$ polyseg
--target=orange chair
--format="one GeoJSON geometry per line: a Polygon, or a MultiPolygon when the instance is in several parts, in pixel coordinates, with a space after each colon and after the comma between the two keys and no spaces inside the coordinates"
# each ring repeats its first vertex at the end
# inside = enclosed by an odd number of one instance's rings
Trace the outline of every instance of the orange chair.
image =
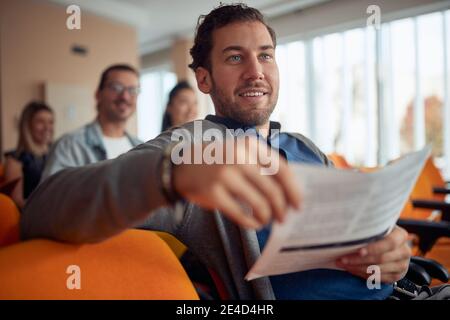
{"type": "Polygon", "coordinates": [[[12,244],[19,241],[19,228],[18,226],[20,217],[20,213],[18,209],[12,199],[5,195],[0,193],[0,247],[12,244]]]}
{"type": "MultiPolygon", "coordinates": [[[[76,245],[41,239],[19,242],[19,224],[20,214],[12,199],[0,193],[0,299],[199,299],[196,291],[181,264],[169,246],[155,232],[140,230],[130,230],[98,244],[76,245]],[[67,279],[72,275],[65,273],[71,265],[80,266],[80,290],[67,288],[67,279]]],[[[184,248],[174,245],[177,253],[184,248]]],[[[167,242],[178,244],[166,236],[167,242]]]]}
{"type": "MultiPolygon", "coordinates": [[[[418,179],[413,189],[411,196],[412,203],[414,207],[414,211],[420,212],[420,215],[424,218],[432,220],[441,220],[439,219],[450,221],[450,203],[445,202],[441,199],[437,198],[433,191],[433,187],[426,166],[425,166],[418,179]]],[[[427,163],[431,163],[430,159],[427,163]]]]}
{"type": "Polygon", "coordinates": [[[128,230],[119,235],[97,244],[74,245],[39,239],[17,243],[0,249],[0,299],[198,299],[197,293],[183,268],[177,258],[163,240],[152,232],[141,230],[128,230]],[[71,269],[72,265],[80,269],[71,269]],[[75,286],[79,284],[79,289],[75,286]]]}
{"type": "MultiPolygon", "coordinates": [[[[422,170],[411,192],[410,197],[411,201],[415,199],[428,200],[433,200],[433,195],[431,185],[427,177],[424,173],[424,170],[422,170]]],[[[433,216],[433,210],[431,209],[415,207],[413,206],[413,202],[411,202],[411,206],[409,210],[402,212],[402,218],[424,219],[431,220],[436,220],[437,217],[433,216]]]]}
{"type": "MultiPolygon", "coordinates": [[[[447,205],[441,201],[437,201],[434,197],[431,184],[425,166],[417,180],[410,195],[410,199],[406,204],[400,216],[401,219],[409,219],[433,221],[437,221],[441,220],[441,217],[446,217],[442,214],[446,211],[439,211],[439,208],[446,210],[445,209],[447,205]]],[[[446,238],[441,238],[438,243],[445,243],[450,240],[446,238]]],[[[430,163],[429,159],[426,163],[430,163]]]]}
{"type": "Polygon", "coordinates": [[[380,169],[379,167],[357,167],[350,165],[343,155],[341,155],[337,153],[332,153],[326,156],[334,163],[335,168],[342,169],[356,169],[362,172],[368,172],[366,173],[374,172],[380,169]]]}
{"type": "MultiPolygon", "coordinates": [[[[437,218],[430,215],[430,211],[416,208],[413,207],[413,201],[408,200],[402,211],[398,224],[410,232],[409,238],[413,248],[413,256],[425,256],[429,259],[437,260],[440,263],[450,272],[450,238],[448,238],[448,232],[446,236],[445,227],[448,231],[448,223],[445,221],[439,222],[437,218]],[[420,227],[421,223],[424,226],[420,227]]],[[[434,279],[431,285],[438,285],[441,281],[434,279]]],[[[419,186],[418,190],[424,186],[419,186]]],[[[418,185],[422,182],[418,181],[418,185]]]]}
{"type": "Polygon", "coordinates": [[[177,257],[179,259],[181,258],[183,254],[187,251],[187,247],[180,241],[172,235],[166,232],[156,231],[152,231],[167,243],[166,244],[171,248],[171,249],[177,257]]]}
{"type": "Polygon", "coordinates": [[[433,161],[432,157],[429,157],[425,165],[424,169],[424,173],[427,177],[433,190],[433,197],[437,200],[444,201],[448,192],[447,184],[442,176],[440,171],[435,165],[433,161]]]}
{"type": "Polygon", "coordinates": [[[353,168],[347,161],[344,156],[341,155],[337,153],[332,153],[326,156],[333,162],[335,167],[341,169],[353,169],[353,168]]]}
{"type": "Polygon", "coordinates": [[[403,211],[400,218],[423,219],[435,221],[440,220],[441,216],[446,216],[448,209],[445,207],[450,205],[444,202],[433,193],[433,186],[430,177],[431,166],[435,167],[430,156],[427,161],[416,182],[410,195],[411,202],[403,211]]]}

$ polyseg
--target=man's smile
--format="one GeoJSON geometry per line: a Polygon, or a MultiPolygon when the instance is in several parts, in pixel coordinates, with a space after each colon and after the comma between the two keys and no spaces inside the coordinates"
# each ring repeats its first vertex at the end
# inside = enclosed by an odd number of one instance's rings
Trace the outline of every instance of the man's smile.
{"type": "Polygon", "coordinates": [[[244,100],[249,102],[252,103],[258,102],[262,100],[269,94],[268,90],[267,90],[263,88],[250,88],[252,89],[247,89],[241,90],[238,92],[238,96],[244,100]]]}

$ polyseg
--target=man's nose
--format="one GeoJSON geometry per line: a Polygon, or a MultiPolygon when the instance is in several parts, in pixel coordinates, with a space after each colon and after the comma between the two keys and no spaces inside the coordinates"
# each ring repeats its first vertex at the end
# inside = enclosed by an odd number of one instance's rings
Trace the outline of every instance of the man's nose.
{"type": "Polygon", "coordinates": [[[247,62],[246,69],[244,75],[244,80],[260,80],[264,79],[264,72],[263,67],[261,63],[256,56],[253,58],[248,60],[247,62]]]}
{"type": "Polygon", "coordinates": [[[119,95],[122,99],[127,100],[127,101],[131,99],[131,95],[127,89],[125,87],[119,95]]]}

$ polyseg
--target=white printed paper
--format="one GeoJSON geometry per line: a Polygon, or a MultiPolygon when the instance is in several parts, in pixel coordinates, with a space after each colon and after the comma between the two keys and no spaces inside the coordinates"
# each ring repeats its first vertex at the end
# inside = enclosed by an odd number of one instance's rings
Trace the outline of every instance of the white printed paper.
{"type": "Polygon", "coordinates": [[[282,224],[275,222],[262,254],[246,276],[246,280],[251,280],[264,276],[282,274],[320,268],[338,269],[335,264],[336,259],[384,236],[392,230],[430,153],[430,148],[428,147],[420,151],[409,154],[380,170],[369,173],[297,164],[291,166],[302,191],[302,209],[297,212],[292,209],[288,212],[286,221],[282,224]]]}

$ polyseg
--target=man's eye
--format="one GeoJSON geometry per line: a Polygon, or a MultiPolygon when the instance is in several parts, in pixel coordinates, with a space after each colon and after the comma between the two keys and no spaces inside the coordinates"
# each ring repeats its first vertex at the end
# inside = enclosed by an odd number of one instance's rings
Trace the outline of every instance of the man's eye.
{"type": "Polygon", "coordinates": [[[233,55],[229,57],[228,60],[232,62],[240,62],[241,60],[241,56],[237,55],[233,55]]]}
{"type": "Polygon", "coordinates": [[[273,57],[269,54],[262,54],[260,55],[261,59],[266,60],[271,60],[272,58],[273,57]]]}

